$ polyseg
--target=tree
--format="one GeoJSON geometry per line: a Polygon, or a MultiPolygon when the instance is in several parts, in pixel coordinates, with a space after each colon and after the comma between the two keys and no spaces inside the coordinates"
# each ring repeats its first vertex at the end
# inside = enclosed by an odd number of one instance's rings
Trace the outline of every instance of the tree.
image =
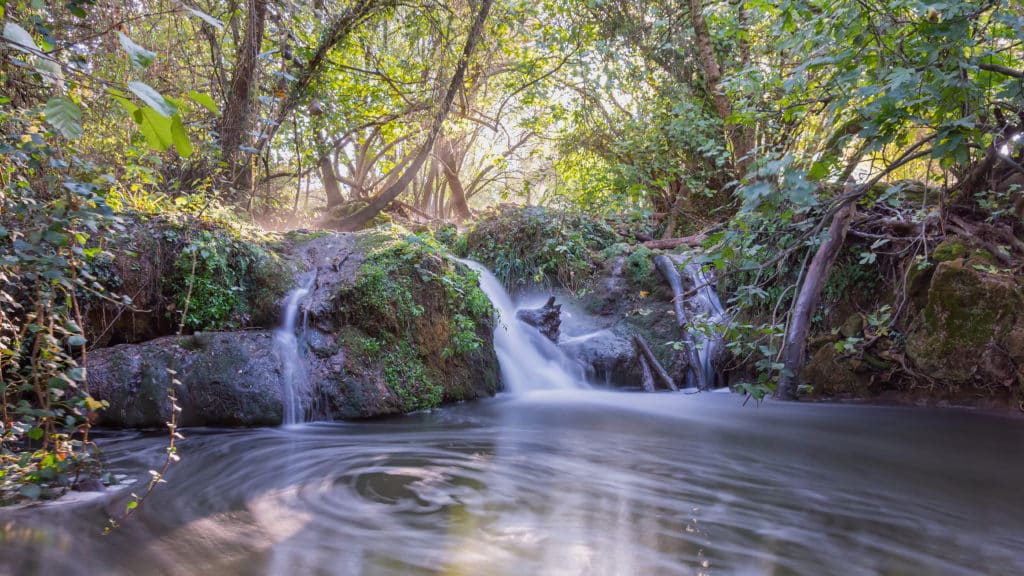
{"type": "Polygon", "coordinates": [[[364,208],[344,219],[339,225],[340,230],[358,230],[400,195],[413,179],[426,160],[441,130],[456,95],[461,86],[474,49],[483,33],[484,25],[493,0],[481,0],[475,19],[469,32],[460,58],[450,83],[439,108],[436,112],[429,132],[423,145],[415,158],[398,179],[373,200],[364,208]]]}

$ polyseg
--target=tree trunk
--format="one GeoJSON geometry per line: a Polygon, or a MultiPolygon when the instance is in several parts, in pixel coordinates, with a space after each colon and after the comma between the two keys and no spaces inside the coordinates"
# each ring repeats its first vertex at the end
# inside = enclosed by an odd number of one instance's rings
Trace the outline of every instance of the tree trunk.
{"type": "Polygon", "coordinates": [[[698,51],[698,58],[716,112],[725,125],[728,132],[728,137],[732,147],[737,180],[745,175],[750,162],[748,156],[752,148],[752,143],[749,132],[744,126],[736,125],[732,122],[732,106],[721,86],[722,74],[707,25],[703,15],[703,4],[701,0],[688,0],[689,7],[698,51]]]}
{"type": "Polygon", "coordinates": [[[493,0],[482,0],[477,14],[468,36],[461,56],[440,108],[436,114],[430,131],[422,148],[413,162],[396,182],[371,201],[367,207],[351,215],[340,223],[339,228],[344,231],[358,230],[401,194],[418,172],[429,155],[447,117],[456,94],[461,86],[473,51],[483,33],[483,28],[493,0]]]}
{"type": "Polygon", "coordinates": [[[451,193],[451,202],[456,222],[460,223],[472,217],[466,198],[465,192],[460,179],[453,149],[453,144],[444,138],[437,147],[437,155],[445,177],[448,182],[451,193]]]}
{"type": "Polygon", "coordinates": [[[225,103],[219,131],[223,157],[226,162],[226,177],[231,186],[238,190],[246,190],[250,188],[251,178],[251,170],[248,156],[239,150],[250,130],[251,118],[254,106],[254,94],[259,80],[258,57],[264,33],[267,11],[267,0],[248,0],[246,4],[247,8],[247,15],[244,38],[238,50],[227,97],[225,103]]]}
{"type": "Polygon", "coordinates": [[[808,268],[795,304],[793,315],[789,324],[783,349],[784,370],[780,378],[778,397],[785,400],[795,400],[797,396],[797,387],[799,383],[799,374],[804,364],[806,347],[811,317],[816,309],[820,294],[828,277],[829,270],[839,254],[855,210],[855,201],[850,201],[839,209],[833,217],[829,230],[829,238],[823,242],[816,252],[808,268]]]}
{"type": "Polygon", "coordinates": [[[320,162],[320,169],[326,195],[327,199],[327,207],[330,208],[344,203],[344,198],[341,193],[337,178],[329,154],[321,157],[320,162]]]}
{"type": "Polygon", "coordinates": [[[347,10],[332,21],[322,35],[321,40],[307,64],[296,76],[283,100],[274,115],[274,123],[270,124],[261,143],[269,143],[288,116],[303,99],[309,86],[319,73],[327,59],[328,52],[336,45],[341,42],[360,24],[377,10],[385,10],[398,4],[398,0],[356,0],[347,10]]]}

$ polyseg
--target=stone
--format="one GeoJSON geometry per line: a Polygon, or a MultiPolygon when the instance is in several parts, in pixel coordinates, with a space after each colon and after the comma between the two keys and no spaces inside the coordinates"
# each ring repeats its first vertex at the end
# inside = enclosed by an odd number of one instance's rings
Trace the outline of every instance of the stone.
{"type": "Polygon", "coordinates": [[[966,384],[989,371],[983,365],[994,344],[1007,349],[1008,338],[1022,319],[1020,315],[1024,308],[1024,298],[1015,280],[1011,276],[991,273],[975,268],[975,261],[960,258],[938,263],[931,280],[924,310],[909,331],[906,347],[908,357],[931,377],[951,385],[966,384]]]}

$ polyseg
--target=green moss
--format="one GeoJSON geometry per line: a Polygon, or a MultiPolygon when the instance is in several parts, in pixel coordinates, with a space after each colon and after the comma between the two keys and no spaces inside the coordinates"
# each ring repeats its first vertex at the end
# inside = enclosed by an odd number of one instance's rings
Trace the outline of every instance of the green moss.
{"type": "Polygon", "coordinates": [[[189,299],[186,326],[194,330],[213,330],[238,328],[253,324],[254,320],[261,324],[271,321],[277,302],[291,288],[293,273],[291,265],[250,238],[233,236],[228,230],[214,229],[190,234],[188,243],[183,244],[175,259],[172,276],[167,280],[174,305],[171,315],[175,317],[176,311],[185,309],[186,299],[189,299]]]}
{"type": "Polygon", "coordinates": [[[962,259],[939,263],[933,276],[928,293],[928,302],[922,316],[922,322],[908,339],[907,350],[916,363],[935,377],[954,383],[966,382],[972,379],[978,359],[983,357],[990,342],[1002,340],[1012,327],[1019,310],[1024,309],[1024,301],[1013,278],[981,271],[962,259]]]}
{"type": "Polygon", "coordinates": [[[960,238],[950,237],[944,240],[933,249],[932,257],[935,262],[944,262],[954,260],[958,258],[962,258],[968,251],[968,247],[960,238]]]}
{"type": "Polygon", "coordinates": [[[476,396],[475,384],[442,386],[440,382],[468,382],[478,370],[474,363],[485,361],[484,343],[492,334],[494,311],[489,300],[479,287],[477,274],[452,259],[427,230],[415,235],[400,227],[390,226],[360,234],[357,247],[365,255],[358,276],[352,284],[342,287],[336,298],[342,323],[359,334],[343,336],[343,342],[365,376],[369,365],[363,358],[373,358],[375,366],[383,358],[385,383],[401,401],[402,412],[432,407],[443,401],[476,396]]]}

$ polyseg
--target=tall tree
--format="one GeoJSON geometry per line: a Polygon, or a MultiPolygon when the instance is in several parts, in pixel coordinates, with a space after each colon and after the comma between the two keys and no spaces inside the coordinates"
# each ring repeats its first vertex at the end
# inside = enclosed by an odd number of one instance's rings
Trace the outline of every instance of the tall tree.
{"type": "Polygon", "coordinates": [[[249,164],[249,156],[241,150],[251,129],[252,119],[259,76],[259,56],[264,35],[267,15],[267,0],[246,0],[246,20],[243,40],[238,49],[230,83],[224,104],[222,117],[219,128],[221,147],[226,166],[225,176],[229,184],[237,190],[245,190],[249,188],[252,174],[249,164]]]}
{"type": "Polygon", "coordinates": [[[341,230],[357,230],[367,223],[405,190],[415,177],[428,157],[448,115],[455,97],[461,86],[473,52],[483,33],[483,29],[493,0],[481,0],[478,10],[453,76],[439,108],[436,113],[426,140],[415,158],[398,179],[374,199],[364,208],[344,219],[338,226],[341,230]]]}

